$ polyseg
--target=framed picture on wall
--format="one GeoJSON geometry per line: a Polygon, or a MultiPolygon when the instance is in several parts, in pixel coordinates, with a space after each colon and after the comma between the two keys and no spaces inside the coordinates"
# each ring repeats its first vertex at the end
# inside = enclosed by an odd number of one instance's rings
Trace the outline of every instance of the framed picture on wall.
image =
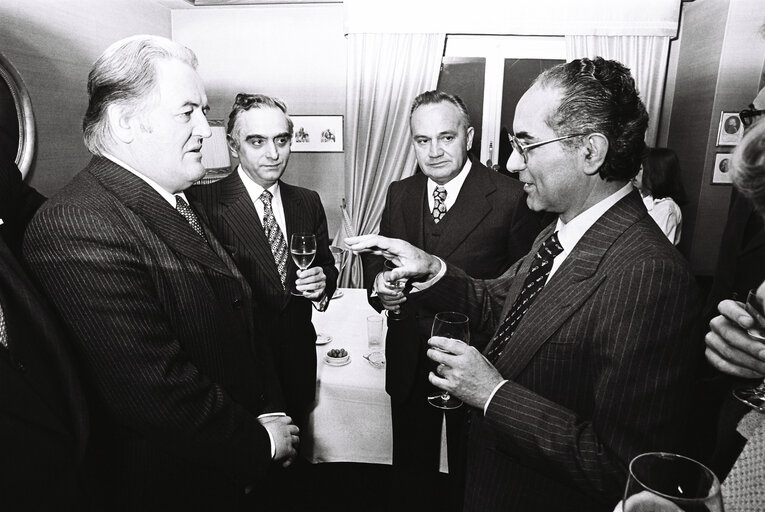
{"type": "Polygon", "coordinates": [[[712,185],[723,184],[731,184],[732,182],[729,171],[729,168],[731,153],[717,153],[715,159],[712,181],[712,185]]]}
{"type": "Polygon", "coordinates": [[[343,152],[343,116],[327,115],[290,115],[294,125],[291,152],[343,152]]]}
{"type": "Polygon", "coordinates": [[[736,112],[728,112],[722,111],[718,129],[717,146],[736,146],[740,141],[743,134],[744,128],[738,113],[736,112]]]}

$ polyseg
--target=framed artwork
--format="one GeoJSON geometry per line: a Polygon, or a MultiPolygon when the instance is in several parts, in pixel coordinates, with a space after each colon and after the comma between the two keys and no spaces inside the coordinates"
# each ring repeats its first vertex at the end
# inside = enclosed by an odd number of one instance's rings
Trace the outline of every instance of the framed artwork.
{"type": "Polygon", "coordinates": [[[717,146],[736,146],[740,141],[744,132],[744,128],[738,113],[736,112],[723,112],[721,114],[720,121],[718,127],[717,146]]]}
{"type": "Polygon", "coordinates": [[[721,184],[731,184],[732,182],[731,177],[729,172],[729,168],[731,153],[717,153],[715,159],[712,181],[712,185],[721,184]]]}
{"type": "Polygon", "coordinates": [[[291,148],[291,152],[343,152],[343,116],[325,115],[290,115],[294,127],[291,148]]]}
{"type": "Polygon", "coordinates": [[[31,101],[27,90],[18,73],[11,63],[0,53],[0,151],[8,157],[14,159],[24,177],[28,172],[33,159],[36,133],[31,101]]]}

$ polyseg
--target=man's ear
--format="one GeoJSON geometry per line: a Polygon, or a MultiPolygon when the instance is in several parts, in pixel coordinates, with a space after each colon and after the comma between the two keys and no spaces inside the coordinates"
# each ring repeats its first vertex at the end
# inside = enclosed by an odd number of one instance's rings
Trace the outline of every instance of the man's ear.
{"type": "Polygon", "coordinates": [[[466,151],[471,151],[474,135],[474,129],[471,125],[466,131],[466,151]]]}
{"type": "Polygon", "coordinates": [[[121,106],[112,104],[107,109],[107,118],[112,133],[116,139],[126,144],[130,144],[134,139],[135,135],[134,131],[137,125],[134,119],[133,120],[121,106]]]}
{"type": "Polygon", "coordinates": [[[232,154],[235,158],[239,159],[238,150],[238,145],[235,140],[232,136],[231,134],[227,134],[227,143],[230,150],[232,154]]]}
{"type": "Polygon", "coordinates": [[[597,174],[605,159],[609,148],[609,143],[607,138],[603,135],[599,133],[593,133],[584,138],[584,143],[581,149],[584,166],[584,173],[590,176],[597,174]]]}

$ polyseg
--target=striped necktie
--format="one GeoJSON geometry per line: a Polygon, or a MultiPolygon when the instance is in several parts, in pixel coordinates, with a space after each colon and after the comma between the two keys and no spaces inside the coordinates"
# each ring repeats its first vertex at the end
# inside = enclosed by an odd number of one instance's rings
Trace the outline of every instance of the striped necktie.
{"type": "Polygon", "coordinates": [[[554,258],[562,252],[563,248],[558,239],[556,231],[541,245],[535,256],[521,291],[512,306],[508,314],[494,336],[494,342],[487,354],[487,359],[493,363],[501,356],[503,351],[514,331],[540,291],[544,287],[552,267],[554,258]]]}
{"type": "Polygon", "coordinates": [[[434,203],[432,214],[434,219],[434,222],[437,223],[443,218],[447,211],[445,201],[447,193],[446,189],[442,186],[438,185],[433,191],[434,203]]]}
{"type": "Polygon", "coordinates": [[[263,226],[265,234],[268,240],[279,274],[283,288],[285,288],[287,268],[287,246],[282,232],[275,218],[272,207],[272,195],[268,190],[264,190],[259,198],[264,206],[263,226]]]}

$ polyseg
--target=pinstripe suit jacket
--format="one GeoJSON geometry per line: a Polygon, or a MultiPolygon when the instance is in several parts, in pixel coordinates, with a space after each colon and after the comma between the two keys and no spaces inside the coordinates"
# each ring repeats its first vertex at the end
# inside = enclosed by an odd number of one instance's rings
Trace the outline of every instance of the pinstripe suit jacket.
{"type": "Polygon", "coordinates": [[[208,509],[233,510],[244,497],[244,487],[256,480],[270,465],[270,442],[256,415],[272,409],[268,398],[279,394],[271,363],[254,340],[250,288],[209,229],[209,245],[200,239],[183,217],[144,181],[105,158],[96,157],[70,183],[42,207],[28,227],[24,243],[25,259],[74,335],[75,348],[85,367],[84,379],[94,400],[92,471],[105,501],[101,510],[208,509]]]}
{"type": "MultiPolygon", "coordinates": [[[[290,295],[290,286],[294,286],[297,268],[292,259],[288,257],[287,278],[288,289],[283,289],[271,249],[256,209],[238,173],[234,172],[225,178],[212,184],[194,187],[190,191],[190,195],[197,200],[207,215],[212,229],[232,257],[252,288],[254,297],[262,312],[255,321],[264,339],[269,341],[290,415],[305,413],[315,397],[316,375],[316,333],[311,321],[312,307],[310,300],[290,295]]],[[[288,244],[291,233],[312,232],[317,236],[317,254],[312,266],[321,266],[326,277],[326,296],[331,297],[335,290],[338,272],[330,251],[326,217],[319,195],[314,191],[280,182],[279,186],[284,210],[287,231],[284,236],[288,244]]],[[[326,300],[322,306],[324,310],[330,301],[326,300]]]]}
{"type": "MultiPolygon", "coordinates": [[[[638,193],[634,191],[607,211],[587,232],[539,294],[495,366],[508,381],[492,399],[486,415],[475,409],[471,417],[465,510],[575,511],[611,510],[623,491],[629,459],[644,451],[684,452],[692,385],[701,362],[703,347],[694,345],[691,330],[696,308],[695,283],[685,263],[647,214],[638,193]]],[[[528,255],[495,281],[470,280],[461,270],[449,266],[446,275],[421,298],[434,310],[456,309],[467,312],[475,329],[493,331],[512,305],[522,286],[533,256],[544,239],[555,229],[554,224],[540,234],[528,255]]]]}

